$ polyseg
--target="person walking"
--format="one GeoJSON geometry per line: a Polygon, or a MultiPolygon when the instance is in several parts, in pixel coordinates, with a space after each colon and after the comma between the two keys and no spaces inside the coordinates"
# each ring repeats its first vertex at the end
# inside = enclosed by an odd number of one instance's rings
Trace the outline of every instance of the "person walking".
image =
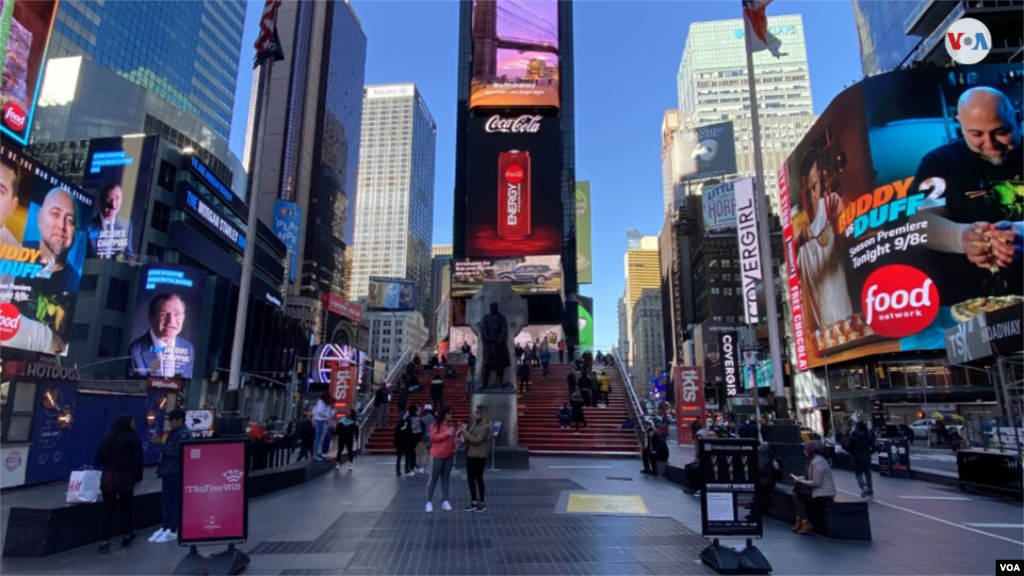
{"type": "Polygon", "coordinates": [[[868,431],[866,423],[863,421],[859,421],[855,424],[853,433],[848,433],[842,445],[844,450],[851,454],[853,460],[855,476],[861,491],[861,497],[865,499],[873,499],[873,486],[871,466],[871,454],[875,452],[875,443],[868,431]]]}
{"type": "Polygon", "coordinates": [[[410,444],[412,449],[408,456],[412,460],[413,472],[422,474],[425,470],[419,465],[419,455],[423,445],[423,424],[418,405],[413,405],[410,409],[410,430],[411,434],[410,439],[410,444]]]}
{"type": "Polygon", "coordinates": [[[331,396],[328,392],[323,392],[313,410],[313,421],[316,433],[313,447],[314,451],[313,461],[318,462],[322,461],[325,453],[322,449],[323,441],[327,431],[327,425],[330,415],[329,404],[334,402],[331,396]]]}
{"type": "Polygon", "coordinates": [[[301,461],[307,458],[312,458],[313,454],[312,452],[316,434],[314,425],[311,416],[311,412],[307,410],[301,417],[297,426],[297,434],[299,439],[300,451],[297,461],[301,461]]]}
{"type": "Polygon", "coordinates": [[[581,372],[578,383],[585,406],[596,406],[596,398],[594,394],[593,382],[587,372],[581,372]]]}
{"type": "Polygon", "coordinates": [[[491,434],[491,424],[488,418],[486,406],[481,405],[476,406],[474,422],[467,427],[465,423],[460,423],[460,433],[466,444],[466,467],[471,499],[465,510],[470,511],[482,512],[486,510],[486,491],[483,477],[489,451],[488,445],[491,434]]]}
{"type": "Polygon", "coordinates": [[[451,407],[441,407],[431,428],[431,473],[427,488],[425,509],[428,514],[433,512],[433,497],[436,486],[440,480],[443,498],[442,509],[447,512],[452,510],[449,500],[449,488],[451,471],[454,463],[456,431],[451,422],[451,407]]]}
{"type": "Polygon", "coordinates": [[[377,413],[377,428],[388,428],[389,412],[389,408],[390,400],[386,383],[382,383],[377,386],[374,395],[374,407],[377,413]]]}
{"type": "Polygon", "coordinates": [[[143,461],[142,442],[136,430],[134,418],[129,414],[123,414],[115,419],[108,435],[102,439],[94,461],[95,466],[102,470],[100,486],[103,497],[103,518],[101,542],[98,551],[102,554],[110,551],[110,537],[114,532],[115,515],[119,521],[119,533],[123,535],[121,542],[121,547],[127,547],[135,540],[136,535],[132,528],[134,488],[141,482],[143,475],[143,461]]]}
{"type": "Polygon", "coordinates": [[[541,350],[540,355],[540,359],[542,371],[542,378],[546,378],[548,377],[550,361],[551,361],[551,354],[550,350],[545,341],[545,343],[541,350]]]}
{"type": "Polygon", "coordinates": [[[610,377],[603,370],[597,378],[601,402],[603,402],[605,408],[608,408],[609,404],[609,398],[611,383],[610,377]]]}
{"type": "Polygon", "coordinates": [[[416,470],[420,473],[428,473],[430,465],[430,459],[429,450],[431,445],[430,438],[430,426],[435,420],[434,409],[432,404],[425,405],[420,419],[422,428],[422,440],[417,446],[417,453],[416,470]]]}
{"type": "Polygon", "coordinates": [[[557,344],[557,346],[559,357],[559,363],[564,365],[565,361],[565,350],[566,348],[564,339],[560,339],[557,344]]]}
{"type": "Polygon", "coordinates": [[[407,457],[409,444],[412,440],[410,411],[399,412],[393,434],[393,442],[396,455],[396,476],[402,476],[402,462],[404,457],[406,459],[405,468],[405,473],[409,476],[414,475],[413,468],[413,464],[409,462],[407,457]]]}
{"type": "Polygon", "coordinates": [[[532,367],[528,361],[525,361],[518,366],[519,395],[522,395],[528,393],[530,376],[532,371],[532,367]]]}
{"type": "Polygon", "coordinates": [[[435,371],[432,376],[430,387],[430,393],[431,399],[434,405],[439,407],[444,406],[444,380],[441,373],[439,371],[435,371]]]}
{"type": "Polygon", "coordinates": [[[642,474],[658,477],[658,462],[667,462],[669,457],[669,450],[668,445],[663,436],[656,431],[653,425],[647,424],[645,431],[647,439],[647,445],[642,451],[643,467],[642,474]]]}
{"type": "Polygon", "coordinates": [[[566,378],[568,390],[568,397],[571,398],[577,389],[577,373],[572,371],[567,374],[566,378]]]}
{"type": "Polygon", "coordinates": [[[322,455],[326,458],[329,454],[330,448],[336,432],[336,428],[338,424],[339,418],[337,410],[333,404],[333,397],[330,404],[328,407],[328,418],[326,426],[326,433],[322,442],[322,455]]]}
{"type": "Polygon", "coordinates": [[[575,430],[574,434],[579,435],[580,433],[580,424],[584,425],[585,427],[589,427],[585,419],[584,410],[585,403],[581,391],[577,390],[571,397],[570,403],[571,407],[571,420],[575,426],[575,430]]]}
{"type": "Polygon", "coordinates": [[[185,412],[177,407],[168,414],[167,420],[171,429],[165,441],[155,434],[151,437],[150,441],[161,455],[161,459],[157,469],[157,476],[162,479],[162,507],[163,519],[161,527],[150,537],[149,542],[164,543],[177,539],[177,534],[181,501],[181,487],[180,474],[182,455],[181,443],[192,439],[191,431],[185,426],[185,412]]]}
{"type": "Polygon", "coordinates": [[[830,466],[824,456],[824,447],[820,440],[812,440],[805,443],[804,448],[805,455],[808,461],[804,476],[790,475],[794,483],[793,499],[797,517],[796,522],[792,530],[802,535],[807,534],[813,531],[813,526],[809,520],[809,509],[834,500],[837,492],[830,466]]]}
{"type": "Polygon", "coordinates": [[[342,417],[339,421],[335,429],[338,440],[337,459],[336,470],[341,468],[343,450],[347,450],[348,454],[348,470],[354,470],[354,443],[359,440],[360,429],[357,415],[355,410],[350,410],[348,414],[342,417]]]}

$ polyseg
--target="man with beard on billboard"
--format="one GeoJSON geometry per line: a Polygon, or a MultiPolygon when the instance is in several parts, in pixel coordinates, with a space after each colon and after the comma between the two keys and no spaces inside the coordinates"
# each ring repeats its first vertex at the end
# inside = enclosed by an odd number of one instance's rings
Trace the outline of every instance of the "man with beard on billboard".
{"type": "Polygon", "coordinates": [[[843,261],[844,257],[837,245],[838,229],[836,223],[845,206],[839,194],[825,189],[826,183],[821,176],[815,152],[812,148],[803,157],[800,168],[800,196],[802,205],[807,212],[809,225],[802,229],[797,240],[798,252],[797,257],[798,269],[811,312],[812,321],[809,327],[813,331],[831,325],[849,317],[853,313],[843,261]]]}
{"type": "Polygon", "coordinates": [[[127,257],[132,257],[132,225],[129,219],[119,215],[123,197],[123,193],[119,184],[111,184],[104,187],[101,191],[99,199],[99,209],[95,217],[91,221],[88,233],[89,243],[88,257],[95,258],[110,259],[119,254],[123,254],[127,257]]]}
{"type": "Polygon", "coordinates": [[[186,317],[186,304],[182,297],[173,293],[161,293],[149,301],[147,318],[151,329],[131,343],[129,349],[135,376],[154,376],[191,378],[194,359],[194,349],[192,344],[180,336],[186,317]]]}
{"type": "Polygon", "coordinates": [[[1022,243],[1024,239],[1024,157],[1021,153],[1021,132],[1011,100],[996,88],[976,87],[965,91],[958,101],[957,116],[963,139],[937,148],[923,157],[910,189],[930,192],[928,198],[911,222],[927,222],[927,248],[951,255],[942,262],[945,276],[954,280],[940,290],[946,303],[955,304],[978,294],[978,287],[993,286],[992,292],[1020,292],[1024,281],[1024,268],[1021,264],[1022,243]]]}

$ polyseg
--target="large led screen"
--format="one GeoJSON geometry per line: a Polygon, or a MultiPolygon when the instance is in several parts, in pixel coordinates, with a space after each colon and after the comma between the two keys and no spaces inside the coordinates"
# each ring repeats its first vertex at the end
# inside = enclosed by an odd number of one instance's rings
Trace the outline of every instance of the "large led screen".
{"type": "Polygon", "coordinates": [[[90,141],[86,169],[83,179],[83,189],[96,198],[96,208],[88,222],[88,258],[114,259],[119,256],[130,258],[139,253],[145,223],[149,187],[152,179],[158,136],[136,136],[134,137],[97,139],[90,141]]]}
{"type": "Polygon", "coordinates": [[[147,264],[142,271],[142,282],[138,290],[128,354],[131,358],[129,377],[169,377],[192,378],[195,359],[195,346],[199,343],[203,303],[205,295],[206,273],[199,269],[173,264],[147,264]]]}
{"type": "Polygon", "coordinates": [[[1024,191],[1020,121],[1021,65],[981,65],[962,69],[923,69],[893,72],[868,79],[836,96],[778,173],[798,368],[802,370],[867,355],[900,351],[944,349],[944,330],[977,314],[1021,301],[1024,285],[1021,245],[1024,232],[1024,191]]]}
{"type": "Polygon", "coordinates": [[[22,145],[27,145],[42,76],[42,69],[46,54],[49,38],[57,7],[57,0],[6,0],[0,3],[0,47],[4,49],[5,58],[2,68],[3,81],[0,90],[0,131],[22,145]]]}
{"type": "Polygon", "coordinates": [[[94,199],[24,153],[5,138],[0,150],[0,277],[0,348],[15,348],[34,352],[66,354],[80,283],[87,242],[85,228],[94,206],[94,199]]]}
{"type": "Polygon", "coordinates": [[[562,287],[562,273],[559,256],[536,256],[494,260],[468,260],[455,262],[451,290],[452,298],[469,297],[477,293],[483,286],[483,281],[509,281],[516,293],[523,295],[546,294],[559,294],[562,287]]]}
{"type": "Polygon", "coordinates": [[[368,288],[367,305],[370,310],[395,310],[406,311],[415,309],[415,302],[416,288],[415,283],[409,280],[388,278],[370,277],[368,288]]]}
{"type": "Polygon", "coordinates": [[[475,0],[473,4],[472,25],[473,51],[470,108],[487,107],[506,108],[519,107],[534,108],[559,106],[559,53],[558,2],[554,0],[475,0]]]}
{"type": "Polygon", "coordinates": [[[466,201],[466,256],[476,258],[501,258],[561,253],[563,216],[560,190],[562,161],[560,124],[558,118],[535,115],[508,116],[496,115],[471,118],[469,127],[471,140],[466,201]]]}

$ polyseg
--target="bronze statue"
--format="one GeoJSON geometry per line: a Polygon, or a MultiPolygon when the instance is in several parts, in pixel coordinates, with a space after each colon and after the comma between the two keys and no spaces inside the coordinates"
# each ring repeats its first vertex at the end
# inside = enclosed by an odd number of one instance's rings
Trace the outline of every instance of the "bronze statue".
{"type": "Polygon", "coordinates": [[[481,385],[481,389],[487,388],[489,384],[491,371],[496,371],[497,387],[501,387],[503,383],[501,382],[505,369],[511,366],[507,343],[508,333],[508,326],[505,316],[500,313],[496,301],[489,304],[490,312],[477,324],[482,344],[483,377],[481,385]]]}

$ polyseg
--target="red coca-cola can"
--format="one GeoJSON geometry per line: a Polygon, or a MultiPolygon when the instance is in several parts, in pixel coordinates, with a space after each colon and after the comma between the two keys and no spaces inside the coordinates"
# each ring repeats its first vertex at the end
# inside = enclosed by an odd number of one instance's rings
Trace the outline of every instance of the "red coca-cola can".
{"type": "Polygon", "coordinates": [[[520,239],[531,235],[530,203],[531,193],[531,166],[529,152],[514,150],[499,153],[498,214],[498,236],[505,239],[520,239]]]}

